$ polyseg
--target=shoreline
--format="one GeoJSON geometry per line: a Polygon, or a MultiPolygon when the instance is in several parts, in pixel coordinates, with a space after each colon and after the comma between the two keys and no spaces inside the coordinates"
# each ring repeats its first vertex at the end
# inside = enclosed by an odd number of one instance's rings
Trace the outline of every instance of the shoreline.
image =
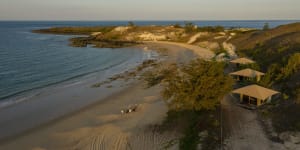
{"type": "MultiPolygon", "coordinates": [[[[1,145],[5,145],[6,142],[9,143],[13,141],[14,139],[25,136],[32,133],[37,132],[48,127],[50,127],[54,125],[58,122],[63,121],[73,116],[77,115],[90,109],[96,106],[93,105],[101,105],[101,104],[106,102],[106,99],[109,99],[115,95],[111,94],[106,97],[102,98],[96,102],[92,104],[90,104],[77,110],[60,116],[60,117],[50,120],[49,121],[42,124],[36,126],[36,127],[28,129],[23,132],[17,133],[16,135],[10,136],[4,139],[0,139],[0,147],[1,149],[1,145]]],[[[114,94],[121,93],[135,86],[140,83],[132,81],[133,82],[129,83],[128,87],[124,88],[121,90],[113,92],[114,94]]]]}
{"type": "MultiPolygon", "coordinates": [[[[65,115],[79,110],[83,107],[90,105],[97,101],[98,99],[102,99],[108,96],[112,93],[117,92],[123,89],[127,81],[124,81],[124,85],[121,85],[120,81],[113,83],[108,83],[114,86],[113,91],[111,91],[109,87],[94,88],[90,87],[97,82],[106,80],[116,75],[122,74],[127,71],[133,70],[142,63],[149,58],[144,57],[145,54],[150,52],[141,52],[143,53],[140,58],[135,58],[131,60],[110,69],[86,75],[81,77],[38,89],[30,92],[31,93],[25,93],[19,97],[12,97],[17,99],[9,100],[0,103],[6,103],[6,105],[2,105],[0,109],[0,124],[1,128],[0,141],[5,137],[9,137],[12,135],[28,130],[45,123],[50,122],[65,115]],[[18,127],[18,124],[12,123],[14,122],[11,118],[23,120],[25,125],[18,127]],[[98,89],[105,91],[99,94],[97,91],[98,89]],[[90,98],[86,101],[84,101],[85,97],[90,98]],[[60,106],[58,105],[70,105],[72,106],[60,106]],[[55,109],[55,111],[51,111],[50,108],[55,109]],[[38,107],[43,106],[43,109],[38,107]]],[[[129,84],[132,81],[128,81],[129,84]]]]}
{"type": "MultiPolygon", "coordinates": [[[[98,124],[102,122],[104,126],[108,125],[118,120],[121,108],[133,103],[131,99],[125,97],[132,97],[137,103],[142,104],[141,107],[143,111],[147,111],[147,113],[134,113],[133,115],[142,117],[145,115],[152,119],[148,123],[152,124],[152,123],[156,124],[162,121],[163,117],[167,110],[160,96],[160,87],[156,87],[148,89],[144,89],[143,81],[139,81],[135,77],[129,82],[116,80],[109,84],[113,85],[111,88],[105,87],[96,88],[90,90],[101,91],[101,93],[98,97],[90,93],[85,93],[82,97],[86,100],[92,97],[94,100],[88,104],[82,105],[82,102],[78,101],[70,101],[65,102],[65,105],[74,105],[74,103],[82,107],[79,109],[71,108],[75,106],[63,106],[65,110],[67,108],[74,110],[70,113],[63,113],[63,116],[55,119],[51,119],[51,115],[46,115],[51,121],[47,123],[41,124],[37,127],[7,139],[2,139],[0,143],[0,149],[2,147],[6,149],[25,147],[31,150],[33,145],[49,145],[45,147],[51,147],[51,146],[56,139],[52,137],[54,132],[55,134],[59,130],[70,130],[74,128],[75,132],[71,132],[79,136],[76,132],[81,127],[73,127],[86,123],[79,120],[83,119],[89,122],[99,122],[97,123],[87,123],[88,124],[94,126],[98,124]],[[102,117],[100,122],[98,119],[91,117],[78,117],[90,111],[97,113],[101,111],[96,109],[97,106],[107,110],[102,111],[102,117]],[[151,109],[146,108],[145,106],[150,107],[156,110],[156,115],[150,113],[151,109]],[[69,124],[67,120],[74,118],[77,123],[69,124]],[[135,96],[142,94],[144,98],[140,99],[135,96]],[[41,139],[37,138],[42,136],[46,136],[49,138],[41,139]],[[111,123],[103,123],[106,120],[111,123]],[[31,141],[36,138],[35,142],[31,141]],[[146,97],[150,97],[151,101],[146,97]],[[51,129],[55,131],[47,131],[51,129]],[[50,141],[43,141],[47,139],[50,141]],[[14,144],[12,143],[21,143],[19,144],[14,144]]],[[[174,62],[179,62],[181,61],[186,62],[191,59],[190,54],[191,51],[177,45],[159,43],[150,43],[142,46],[148,46],[151,48],[164,47],[168,47],[168,55],[165,61],[174,62]],[[186,55],[186,57],[181,57],[181,55],[186,55]]],[[[30,102],[35,104],[40,107],[48,104],[41,101],[30,101],[22,104],[29,104],[24,108],[30,108],[30,102]]],[[[132,121],[128,121],[131,126],[141,125],[141,129],[150,124],[138,123],[136,119],[132,117],[132,121]]],[[[18,122],[22,122],[22,118],[13,118],[18,122]]],[[[140,133],[140,131],[131,128],[132,132],[136,132],[140,133]]],[[[13,129],[19,126],[6,126],[13,129]]],[[[6,124],[0,123],[1,129],[6,124]]],[[[45,110],[39,109],[40,113],[45,110]]],[[[166,58],[158,57],[162,60],[166,58]]],[[[17,125],[20,123],[13,123],[17,125]]],[[[59,147],[62,145],[55,145],[59,147]]],[[[55,105],[61,105],[61,103],[55,105]]],[[[13,114],[13,111],[9,112],[13,114]]],[[[131,114],[127,115],[131,117],[131,114]]],[[[59,143],[63,145],[65,143],[59,143]]],[[[121,122],[121,127],[123,127],[121,122]]]]}
{"type": "Polygon", "coordinates": [[[156,59],[157,56],[153,55],[152,52],[147,52],[142,50],[142,49],[135,47],[131,47],[134,49],[138,49],[138,51],[142,51],[140,55],[142,57],[136,57],[131,60],[129,60],[125,62],[128,66],[124,65],[124,63],[122,63],[111,67],[107,69],[103,69],[96,71],[86,73],[57,82],[46,85],[41,86],[26,90],[22,91],[0,99],[0,110],[9,107],[11,107],[18,104],[28,100],[33,99],[38,96],[48,91],[52,91],[56,89],[71,87],[74,85],[78,84],[82,84],[82,82],[94,82],[90,80],[95,80],[95,82],[97,82],[96,80],[105,80],[115,75],[121,74],[121,73],[132,70],[144,61],[148,59],[156,59]],[[150,55],[148,56],[152,58],[145,58],[145,55],[150,55]],[[115,71],[110,71],[110,70],[114,70],[115,71]],[[106,75],[101,75],[101,74],[105,74],[106,75]],[[132,67],[127,67],[130,66],[132,67]]]}
{"type": "MultiPolygon", "coordinates": [[[[146,42],[142,45],[137,45],[129,48],[137,48],[141,50],[155,49],[160,55],[159,62],[146,69],[144,82],[142,73],[126,71],[126,72],[114,75],[106,80],[91,85],[81,83],[68,86],[39,95],[42,101],[37,98],[34,102],[20,103],[24,106],[15,106],[22,109],[8,108],[7,115],[0,113],[0,118],[5,120],[0,120],[0,149],[20,149],[37,150],[60,149],[149,149],[175,149],[182,145],[185,141],[190,142],[190,136],[200,137],[196,142],[202,141],[202,131],[196,134],[184,133],[181,135],[173,130],[170,131],[160,130],[160,124],[167,120],[172,115],[162,98],[161,93],[163,89],[162,84],[153,83],[161,73],[161,69],[176,64],[179,66],[195,58],[201,58],[208,61],[212,58],[217,61],[222,60],[226,61],[231,50],[235,51],[234,45],[226,42],[237,34],[235,33],[224,32],[208,34],[208,38],[201,38],[197,35],[193,36],[190,34],[182,35],[180,31],[172,33],[168,30],[158,30],[157,28],[149,33],[137,32],[128,29],[130,34],[123,36],[122,27],[113,31],[108,34],[108,38],[130,38],[146,42]],[[5,134],[23,128],[28,125],[33,127],[31,129],[11,137],[1,140],[1,134],[5,134]],[[209,49],[217,45],[222,47],[215,51],[217,57],[209,49]],[[147,80],[149,85],[156,85],[150,87],[145,84],[147,80]],[[211,43],[210,40],[215,41],[216,39],[217,43],[211,43]],[[127,111],[135,107],[133,112],[127,111]],[[225,52],[223,52],[226,48],[231,49],[225,52]],[[190,42],[197,38],[196,42],[190,42]],[[168,36],[163,37],[161,33],[168,36]],[[70,97],[63,97],[67,94],[70,97]],[[226,36],[216,36],[217,34],[226,36]],[[187,38],[191,39],[187,43],[187,38]],[[204,39],[208,41],[200,42],[204,39]],[[185,44],[191,43],[195,45],[185,44]],[[24,109],[25,113],[21,113],[24,109]],[[19,113],[19,115],[12,114],[19,113]]],[[[264,133],[260,120],[256,113],[271,113],[278,114],[272,108],[281,108],[281,105],[273,106],[265,111],[252,112],[235,106],[233,102],[235,98],[227,96],[221,102],[220,109],[221,125],[217,121],[213,131],[216,131],[215,135],[208,130],[208,135],[216,136],[214,140],[218,139],[217,126],[221,127],[221,147],[236,149],[247,146],[252,141],[259,140],[256,147],[274,148],[278,145],[288,147],[296,146],[299,142],[288,140],[286,138],[294,138],[296,134],[287,132],[282,135],[280,132],[264,133]],[[251,130],[243,130],[245,125],[251,125],[255,128],[251,130]],[[225,138],[223,138],[223,131],[225,131],[225,138]]],[[[245,36],[238,37],[231,42],[239,46],[248,44],[240,42],[249,35],[246,32],[245,36]]],[[[250,53],[244,56],[253,56],[260,66],[260,58],[250,53]]],[[[270,64],[273,60],[271,58],[275,57],[279,54],[275,53],[270,56],[270,64]]],[[[284,115],[277,115],[280,121],[284,120],[284,115]]],[[[279,30],[272,29],[269,31],[263,31],[260,33],[267,33],[279,30]]],[[[297,122],[288,122],[292,126],[297,127],[297,122]]],[[[277,39],[276,35],[264,44],[277,39]]],[[[256,38],[265,38],[266,35],[262,34],[256,38]]],[[[267,122],[271,129],[274,122],[267,122]]],[[[101,43],[102,34],[94,38],[99,38],[101,43]]],[[[215,120],[218,121],[218,114],[215,114],[215,120]]],[[[298,108],[291,104],[287,104],[293,108],[298,108]]],[[[272,119],[266,121],[274,121],[273,116],[268,119],[272,119]]],[[[249,43],[250,47],[255,45],[255,43],[249,43]]],[[[283,66],[288,64],[279,61],[283,66]]],[[[202,142],[198,146],[205,147],[202,142]]],[[[282,127],[288,128],[283,122],[282,127]]],[[[261,32],[254,30],[254,34],[261,32]]],[[[204,122],[197,119],[200,124],[204,122]]],[[[263,53],[263,55],[269,55],[269,53],[263,53]]],[[[267,68],[268,65],[261,65],[267,68]]],[[[295,50],[291,50],[292,55],[295,50]]],[[[291,81],[296,80],[291,77],[291,81]]],[[[198,128],[198,123],[194,125],[198,128]]],[[[273,126],[276,130],[278,126],[273,126]]],[[[282,83],[276,83],[278,86],[282,83]]],[[[183,121],[184,124],[189,122],[183,121]]],[[[285,37],[279,39],[287,39],[285,37]]],[[[129,55],[129,59],[133,56],[129,55]]],[[[290,61],[287,56],[286,59],[290,61]]]]}

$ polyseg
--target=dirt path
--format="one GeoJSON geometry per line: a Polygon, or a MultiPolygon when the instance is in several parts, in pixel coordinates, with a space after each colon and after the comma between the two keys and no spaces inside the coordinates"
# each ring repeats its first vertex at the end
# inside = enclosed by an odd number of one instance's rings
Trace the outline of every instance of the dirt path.
{"type": "Polygon", "coordinates": [[[224,122],[223,127],[227,134],[228,138],[224,140],[223,147],[226,150],[258,150],[256,149],[263,150],[282,150],[285,148],[281,144],[275,143],[268,139],[264,131],[257,118],[256,110],[248,110],[240,107],[236,105],[236,99],[230,95],[227,95],[222,102],[222,110],[224,122]]]}

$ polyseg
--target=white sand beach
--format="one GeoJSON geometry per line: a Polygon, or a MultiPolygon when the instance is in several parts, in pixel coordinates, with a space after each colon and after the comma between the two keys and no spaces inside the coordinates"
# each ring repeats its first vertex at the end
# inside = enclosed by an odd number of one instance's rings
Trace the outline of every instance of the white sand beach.
{"type": "MultiPolygon", "coordinates": [[[[45,100],[34,100],[25,102],[1,111],[1,115],[6,117],[0,121],[0,127],[1,133],[14,136],[0,141],[0,149],[7,149],[12,150],[16,149],[30,150],[65,149],[152,149],[159,149],[169,145],[169,143],[179,137],[178,133],[171,131],[161,133],[159,132],[154,132],[154,125],[160,124],[166,115],[167,107],[161,97],[160,92],[162,88],[158,85],[147,89],[144,81],[139,80],[135,77],[127,81],[119,79],[101,87],[90,90],[85,90],[77,85],[77,88],[64,91],[59,91],[50,95],[41,95],[47,97],[45,100]],[[136,112],[125,114],[121,114],[121,110],[129,106],[134,104],[138,105],[136,112]],[[60,94],[64,94],[68,92],[72,93],[70,99],[63,99],[60,94]],[[9,116],[11,111],[15,111],[14,115],[9,116]],[[48,101],[47,98],[56,98],[48,101]],[[20,126],[23,130],[17,130],[20,126]],[[23,133],[24,129],[30,129],[23,133]]],[[[197,57],[206,58],[211,57],[213,53],[208,50],[203,50],[196,55],[187,49],[192,49],[195,53],[197,50],[188,46],[179,44],[162,42],[157,42],[153,43],[145,43],[149,49],[162,48],[167,49],[167,56],[164,58],[165,64],[177,62],[186,62],[197,57]]],[[[172,147],[168,149],[177,149],[176,145],[172,147]]]]}

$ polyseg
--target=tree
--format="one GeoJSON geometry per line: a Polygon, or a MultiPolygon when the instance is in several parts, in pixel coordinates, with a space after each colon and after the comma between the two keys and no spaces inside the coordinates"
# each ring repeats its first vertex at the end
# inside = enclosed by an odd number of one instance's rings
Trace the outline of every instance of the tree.
{"type": "Polygon", "coordinates": [[[162,93],[165,100],[171,110],[181,111],[182,110],[191,110],[195,111],[204,110],[213,110],[219,103],[221,98],[231,90],[233,83],[232,78],[224,74],[224,63],[212,61],[214,62],[211,62],[198,59],[182,67],[176,71],[173,76],[170,76],[165,80],[164,89],[162,93]]]}
{"type": "Polygon", "coordinates": [[[195,25],[191,22],[185,22],[185,24],[184,28],[186,33],[191,33],[195,31],[195,25]]]}
{"type": "Polygon", "coordinates": [[[272,64],[268,67],[268,71],[267,72],[260,82],[259,84],[264,86],[267,87],[272,87],[272,86],[277,80],[276,81],[277,76],[280,72],[280,65],[275,63],[273,64],[272,64]]]}
{"type": "Polygon", "coordinates": [[[178,23],[177,23],[173,25],[175,29],[176,28],[182,28],[180,24],[178,23]]]}
{"type": "Polygon", "coordinates": [[[129,28],[130,27],[134,27],[135,26],[134,22],[130,21],[128,23],[129,28]]]}
{"type": "Polygon", "coordinates": [[[296,88],[296,103],[299,104],[300,104],[300,88],[299,86],[297,90],[296,88]]]}
{"type": "Polygon", "coordinates": [[[269,24],[270,23],[265,23],[263,27],[263,30],[266,31],[270,29],[269,24]]]}
{"type": "Polygon", "coordinates": [[[284,79],[288,78],[289,77],[293,74],[299,71],[300,69],[300,53],[297,53],[293,54],[293,55],[289,57],[287,64],[286,63],[285,67],[282,68],[281,73],[281,78],[284,79]]]}

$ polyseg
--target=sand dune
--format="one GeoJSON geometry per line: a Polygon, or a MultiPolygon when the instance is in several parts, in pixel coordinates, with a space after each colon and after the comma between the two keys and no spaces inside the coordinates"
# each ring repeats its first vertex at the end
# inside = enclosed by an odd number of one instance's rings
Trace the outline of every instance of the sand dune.
{"type": "MultiPolygon", "coordinates": [[[[131,149],[138,150],[142,149],[145,150],[162,149],[167,146],[178,137],[177,132],[162,132],[164,133],[156,132],[152,127],[151,129],[151,124],[156,124],[161,122],[166,111],[166,107],[161,100],[160,96],[153,95],[147,96],[142,97],[138,106],[137,112],[126,114],[117,113],[101,115],[95,115],[95,118],[99,119],[102,123],[98,125],[91,126],[78,128],[65,132],[59,132],[54,135],[54,139],[59,140],[63,140],[68,144],[61,145],[57,145],[57,148],[62,149],[68,149],[71,147],[72,149],[93,150],[111,150],[109,149],[120,150],[131,149]]],[[[159,87],[154,87],[158,90],[153,90],[158,91],[159,87]]],[[[147,91],[154,91],[150,89],[147,91]]]]}
{"type": "Polygon", "coordinates": [[[154,42],[145,42],[147,43],[151,43],[166,44],[173,45],[185,48],[191,50],[196,54],[199,56],[197,57],[207,60],[211,59],[216,55],[211,50],[197,46],[188,44],[175,42],[160,41],[156,41],[154,42]]]}

